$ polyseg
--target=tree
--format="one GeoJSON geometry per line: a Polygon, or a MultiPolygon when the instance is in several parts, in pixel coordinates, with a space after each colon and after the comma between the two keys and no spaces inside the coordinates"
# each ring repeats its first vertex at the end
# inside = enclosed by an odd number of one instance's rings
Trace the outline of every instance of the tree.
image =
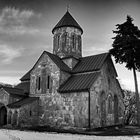
{"type": "Polygon", "coordinates": [[[136,98],[134,97],[136,97],[134,92],[133,92],[129,90],[123,90],[124,98],[125,113],[125,117],[124,120],[126,125],[132,124],[130,125],[134,124],[132,125],[136,124],[136,116],[137,112],[136,107],[136,98]]]}
{"type": "Polygon", "coordinates": [[[140,31],[137,26],[136,27],[133,23],[132,24],[133,20],[130,16],[127,16],[126,22],[119,24],[115,25],[117,26],[116,31],[112,31],[117,35],[113,38],[114,40],[112,46],[114,48],[110,49],[110,53],[114,56],[116,64],[117,63],[121,63],[119,64],[125,63],[125,67],[129,69],[129,70],[133,70],[134,77],[135,89],[136,99],[137,117],[137,124],[140,125],[140,111],[139,100],[138,85],[136,73],[136,69],[138,71],[140,71],[140,31]]]}

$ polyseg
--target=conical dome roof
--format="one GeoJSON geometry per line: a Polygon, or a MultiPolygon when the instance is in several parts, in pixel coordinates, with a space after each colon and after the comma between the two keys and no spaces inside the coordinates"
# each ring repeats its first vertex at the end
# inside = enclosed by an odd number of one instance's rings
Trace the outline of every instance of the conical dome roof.
{"type": "Polygon", "coordinates": [[[83,31],[81,27],[80,26],[76,21],[71,15],[68,10],[65,14],[53,29],[52,32],[53,34],[54,32],[54,30],[61,27],[74,27],[80,29],[83,34],[83,31]]]}

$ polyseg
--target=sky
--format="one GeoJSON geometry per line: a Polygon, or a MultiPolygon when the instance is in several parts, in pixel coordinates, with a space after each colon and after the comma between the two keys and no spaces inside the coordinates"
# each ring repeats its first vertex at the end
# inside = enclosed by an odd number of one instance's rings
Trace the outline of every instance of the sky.
{"type": "MultiPolygon", "coordinates": [[[[53,46],[53,37],[52,30],[65,13],[67,9],[67,5],[69,5],[69,11],[76,20],[80,25],[84,31],[82,37],[82,44],[83,56],[93,55],[105,52],[112,48],[113,39],[111,38],[115,36],[111,30],[116,30],[116,24],[121,24],[125,22],[128,14],[134,19],[133,23],[140,28],[140,16],[139,18],[140,10],[140,0],[0,0],[0,82],[11,84],[16,84],[20,82],[20,78],[29,70],[30,70],[44,50],[52,52],[53,46]]],[[[125,65],[115,64],[115,61],[114,64],[118,74],[118,78],[122,87],[123,88],[128,89],[134,91],[134,83],[133,72],[126,69],[125,65]]],[[[138,84],[140,90],[140,72],[137,72],[138,84]]]]}

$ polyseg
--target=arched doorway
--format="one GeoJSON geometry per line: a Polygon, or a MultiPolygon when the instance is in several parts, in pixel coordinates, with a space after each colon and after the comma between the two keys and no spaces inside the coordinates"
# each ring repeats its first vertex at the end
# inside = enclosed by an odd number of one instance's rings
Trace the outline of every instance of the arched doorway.
{"type": "Polygon", "coordinates": [[[102,127],[106,125],[106,103],[105,96],[105,92],[103,91],[100,96],[101,104],[101,125],[102,127]]]}
{"type": "Polygon", "coordinates": [[[114,97],[114,123],[117,124],[118,122],[118,98],[116,94],[114,97]]]}
{"type": "Polygon", "coordinates": [[[11,124],[12,122],[12,111],[10,110],[8,114],[8,124],[11,124]]]}
{"type": "Polygon", "coordinates": [[[14,125],[18,125],[17,124],[18,112],[16,110],[13,115],[13,120],[12,124],[14,125]]]}
{"type": "Polygon", "coordinates": [[[6,125],[7,123],[7,110],[5,106],[2,106],[0,109],[0,126],[6,125]]]}

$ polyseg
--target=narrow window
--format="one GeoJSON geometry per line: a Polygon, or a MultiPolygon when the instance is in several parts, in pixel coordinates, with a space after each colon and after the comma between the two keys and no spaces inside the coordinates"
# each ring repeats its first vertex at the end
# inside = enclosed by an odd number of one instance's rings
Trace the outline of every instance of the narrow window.
{"type": "Polygon", "coordinates": [[[109,95],[108,100],[108,113],[111,114],[113,113],[112,101],[112,97],[113,96],[109,95]]]}
{"type": "Polygon", "coordinates": [[[58,34],[57,39],[57,43],[59,49],[59,44],[60,36],[58,34]]]}
{"type": "Polygon", "coordinates": [[[41,79],[39,75],[37,78],[37,89],[40,90],[41,84],[40,86],[41,82],[41,79]]]}
{"type": "Polygon", "coordinates": [[[64,38],[65,40],[64,41],[66,46],[67,40],[67,33],[65,33],[65,37],[64,38]]]}
{"type": "Polygon", "coordinates": [[[75,37],[76,36],[72,35],[72,46],[74,50],[75,48],[75,37]]]}
{"type": "Polygon", "coordinates": [[[47,85],[47,89],[51,88],[50,87],[50,76],[48,76],[47,85]]]}
{"type": "Polygon", "coordinates": [[[47,72],[45,67],[44,67],[41,72],[41,77],[42,75],[41,80],[41,89],[43,94],[46,93],[47,85],[47,72]]]}
{"type": "Polygon", "coordinates": [[[32,116],[32,111],[30,109],[29,115],[32,116]]]}

